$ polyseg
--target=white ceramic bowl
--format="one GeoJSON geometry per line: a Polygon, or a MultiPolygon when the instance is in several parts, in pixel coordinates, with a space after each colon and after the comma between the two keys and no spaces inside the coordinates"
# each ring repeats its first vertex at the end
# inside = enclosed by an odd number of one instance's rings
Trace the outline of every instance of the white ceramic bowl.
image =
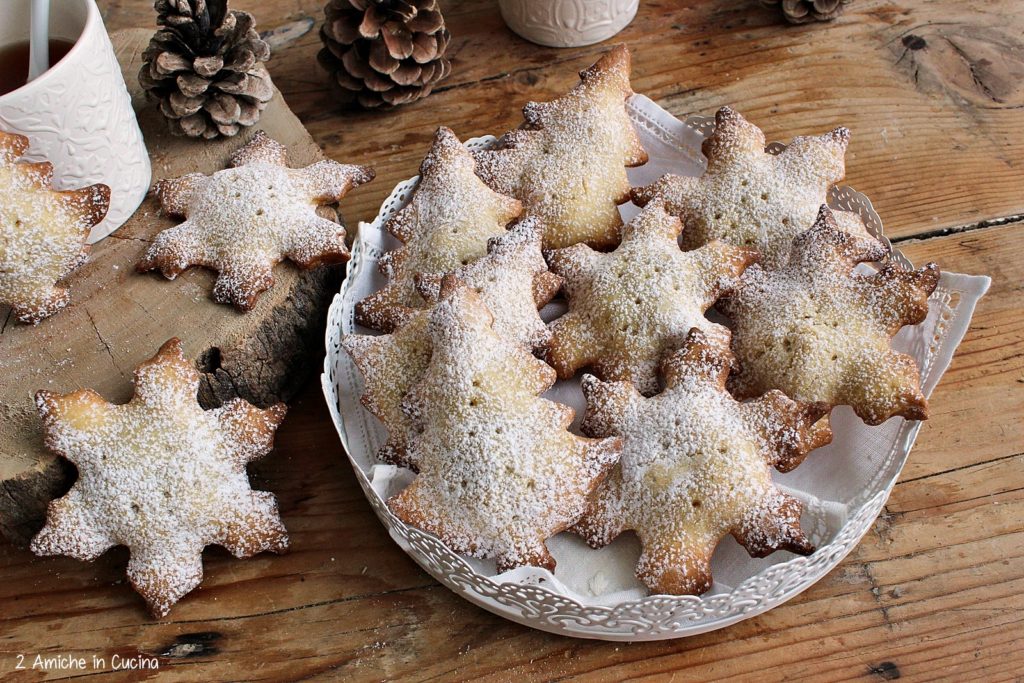
{"type": "Polygon", "coordinates": [[[551,47],[569,47],[593,44],[612,37],[628,25],[637,13],[639,0],[499,0],[501,14],[509,28],[522,37],[532,42],[551,47]]]}
{"type": "MultiPolygon", "coordinates": [[[[35,80],[0,97],[0,129],[29,137],[30,145],[26,159],[35,161],[48,160],[54,165],[54,186],[58,189],[73,189],[101,182],[111,188],[110,206],[105,219],[91,229],[90,244],[113,232],[130,217],[145,197],[151,181],[150,161],[113,48],[94,0],[58,0],[52,3],[50,14],[50,36],[75,43],[65,57],[35,80]]],[[[30,0],[0,0],[0,46],[27,40],[30,0]]]]}

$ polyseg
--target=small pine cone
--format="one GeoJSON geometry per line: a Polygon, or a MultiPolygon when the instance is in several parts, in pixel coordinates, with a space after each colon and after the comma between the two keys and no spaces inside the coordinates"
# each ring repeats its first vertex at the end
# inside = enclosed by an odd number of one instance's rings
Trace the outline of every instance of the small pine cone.
{"type": "Polygon", "coordinates": [[[760,0],[763,6],[771,8],[780,6],[786,20],[793,24],[800,24],[815,21],[828,21],[834,19],[842,13],[844,6],[851,0],[760,0]]]}
{"type": "Polygon", "coordinates": [[[255,30],[255,22],[251,14],[227,9],[227,0],[156,0],[157,23],[164,27],[156,32],[143,54],[143,65],[139,74],[140,84],[157,103],[173,134],[210,139],[220,136],[235,136],[241,128],[255,124],[274,93],[271,79],[263,64],[270,56],[270,49],[255,30]]]}
{"type": "Polygon", "coordinates": [[[339,87],[343,99],[357,101],[361,106],[372,107],[404,104],[428,95],[437,82],[448,76],[452,66],[444,56],[451,38],[436,0],[329,0],[325,8],[325,22],[321,29],[321,38],[325,46],[318,55],[319,61],[339,87]]]}

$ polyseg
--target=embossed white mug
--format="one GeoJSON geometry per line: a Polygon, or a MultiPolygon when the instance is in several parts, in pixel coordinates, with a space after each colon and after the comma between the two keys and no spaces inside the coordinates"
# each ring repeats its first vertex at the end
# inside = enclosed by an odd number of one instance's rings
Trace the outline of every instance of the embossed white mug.
{"type": "Polygon", "coordinates": [[[628,25],[637,13],[639,0],[498,0],[502,16],[509,28],[522,37],[538,44],[554,47],[570,47],[586,45],[602,41],[616,34],[628,25]]]}
{"type": "MultiPolygon", "coordinates": [[[[36,79],[0,98],[0,130],[21,134],[29,138],[31,144],[25,159],[50,161],[54,167],[54,186],[58,189],[68,189],[102,182],[111,188],[110,207],[104,220],[93,228],[88,238],[92,244],[120,227],[135,211],[147,193],[151,179],[150,161],[113,48],[94,0],[53,0],[50,12],[50,37],[75,43],[67,55],[36,79]]],[[[30,0],[0,0],[0,46],[28,40],[29,32],[30,0]]]]}

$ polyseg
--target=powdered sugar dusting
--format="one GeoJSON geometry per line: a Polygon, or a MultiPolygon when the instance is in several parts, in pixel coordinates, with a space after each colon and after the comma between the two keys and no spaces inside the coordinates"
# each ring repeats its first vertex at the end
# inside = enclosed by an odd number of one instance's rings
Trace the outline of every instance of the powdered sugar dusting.
{"type": "Polygon", "coordinates": [[[648,160],[625,108],[625,102],[633,93],[629,82],[630,58],[626,46],[620,45],[604,55],[598,62],[581,74],[582,82],[560,99],[544,103],[531,102],[524,108],[525,126],[506,134],[496,149],[476,152],[479,174],[494,190],[520,198],[529,214],[540,218],[546,226],[543,246],[547,249],[566,247],[581,242],[597,247],[615,245],[621,221],[617,206],[627,200],[630,188],[624,167],[641,165],[648,160]]]}
{"type": "Polygon", "coordinates": [[[411,310],[426,307],[426,303],[415,288],[414,276],[419,273],[444,273],[485,256],[489,239],[504,234],[508,223],[521,213],[521,205],[517,200],[493,191],[476,176],[474,159],[449,128],[438,128],[433,145],[421,165],[421,179],[409,203],[389,221],[387,228],[404,246],[385,255],[379,266],[389,281],[387,286],[358,303],[356,313],[358,323],[388,332],[411,310]]]}
{"type": "Polygon", "coordinates": [[[418,462],[408,447],[408,441],[416,435],[413,423],[401,408],[401,403],[407,392],[422,376],[431,358],[432,343],[427,329],[428,311],[417,311],[391,333],[377,336],[363,335],[345,335],[343,345],[364,377],[365,390],[361,400],[364,406],[381,421],[388,431],[388,441],[378,450],[377,457],[386,462],[418,470],[418,462]]]}
{"type": "Polygon", "coordinates": [[[497,335],[490,327],[491,317],[473,290],[461,286],[432,310],[430,324],[434,353],[427,371],[406,397],[404,408],[422,432],[415,444],[421,473],[408,488],[387,503],[402,520],[436,535],[456,550],[479,557],[496,557],[500,570],[528,564],[552,568],[554,563],[543,541],[574,523],[584,512],[587,496],[617,459],[618,445],[616,439],[592,440],[576,436],[566,431],[574,412],[566,406],[537,397],[554,382],[554,371],[518,346],[497,335]]]}
{"type": "MultiPolygon", "coordinates": [[[[532,349],[545,349],[550,338],[550,331],[537,311],[550,301],[561,287],[562,279],[550,272],[540,249],[544,228],[538,219],[527,218],[505,234],[489,240],[488,255],[476,261],[452,271],[449,276],[475,290],[494,317],[493,329],[501,336],[532,349]]],[[[443,273],[421,274],[417,279],[417,285],[422,295],[432,303],[437,301],[441,293],[443,273]]]]}
{"type": "Polygon", "coordinates": [[[727,339],[729,330],[706,319],[704,313],[754,257],[753,251],[716,242],[687,253],[679,250],[676,239],[682,227],[679,220],[667,214],[660,202],[654,202],[637,215],[623,230],[622,242],[613,252],[601,253],[581,244],[549,254],[552,271],[564,277],[570,312],[551,323],[552,339],[547,358],[563,378],[571,377],[576,370],[589,365],[604,380],[632,380],[645,395],[658,391],[657,368],[664,354],[680,345],[691,328],[698,327],[716,338],[727,339]]]}
{"type": "Polygon", "coordinates": [[[694,330],[685,349],[666,357],[666,391],[646,399],[627,382],[605,383],[585,375],[583,385],[589,406],[583,429],[589,434],[622,436],[623,450],[621,461],[595,495],[592,508],[575,529],[594,545],[605,545],[625,530],[636,530],[644,548],[636,572],[653,593],[702,593],[711,587],[710,558],[716,546],[730,532],[754,554],[761,555],[782,548],[808,553],[812,549],[799,528],[800,504],[779,491],[771,480],[770,466],[796,452],[803,455],[813,446],[806,419],[798,418],[795,404],[779,395],[763,402],[739,403],[728,394],[724,385],[731,361],[727,347],[694,330]]]}
{"type": "Polygon", "coordinates": [[[86,239],[91,228],[105,216],[109,203],[110,190],[106,185],[95,185],[73,191],[56,191],[51,188],[52,168],[49,163],[30,163],[17,161],[28,147],[28,139],[22,136],[0,132],[0,303],[10,305],[20,321],[34,324],[63,308],[71,300],[68,291],[54,285],[83,262],[86,256],[86,239]]]}
{"type": "MultiPolygon", "coordinates": [[[[729,107],[723,107],[716,115],[715,132],[704,142],[704,152],[708,159],[707,171],[701,177],[685,177],[668,174],[653,184],[633,191],[634,200],[643,205],[656,196],[664,200],[669,211],[681,217],[684,222],[683,248],[694,248],[715,239],[758,249],[765,268],[778,267],[786,262],[792,239],[812,225],[820,205],[824,204],[829,187],[842,179],[845,173],[844,155],[849,139],[849,131],[843,127],[818,137],[797,137],[778,155],[766,152],[764,133],[729,107]]],[[[861,219],[854,212],[837,212],[838,227],[852,234],[871,240],[861,219]]]]}
{"type": "Polygon", "coordinates": [[[139,271],[158,269],[171,280],[193,264],[219,271],[213,294],[218,303],[232,303],[241,310],[251,310],[259,294],[273,285],[273,266],[286,257],[304,269],[348,260],[344,227],[317,215],[316,206],[337,202],[354,186],[370,181],[374,175],[371,168],[325,160],[301,169],[288,169],[279,144],[264,135],[255,137],[234,159],[237,166],[219,171],[209,177],[195,174],[158,182],[155,188],[165,210],[188,220],[158,234],[138,267],[139,271]]]}
{"type": "Polygon", "coordinates": [[[172,604],[199,584],[202,578],[201,551],[208,544],[221,544],[241,558],[264,550],[283,551],[289,542],[272,494],[251,491],[244,465],[270,451],[275,430],[285,413],[283,404],[261,411],[237,398],[217,410],[203,411],[195,400],[200,376],[182,354],[179,341],[171,339],[156,356],[136,370],[136,396],[126,405],[111,405],[89,389],[62,396],[42,391],[36,399],[45,429],[47,447],[76,464],[80,476],[67,495],[51,503],[47,524],[32,542],[32,550],[40,555],[63,554],[90,561],[114,545],[126,545],[132,553],[127,575],[158,617],[166,614],[172,604]]]}
{"type": "Polygon", "coordinates": [[[753,396],[774,388],[803,401],[833,405],[851,405],[857,414],[871,424],[878,424],[894,414],[918,420],[926,416],[927,405],[919,386],[919,369],[910,357],[891,350],[890,339],[903,325],[919,323],[927,313],[927,298],[938,282],[938,270],[934,263],[912,272],[892,262],[876,275],[853,272],[857,262],[883,259],[886,251],[873,240],[861,240],[839,231],[828,208],[823,206],[814,227],[796,238],[790,258],[786,266],[769,271],[754,265],[743,274],[735,291],[724,299],[719,308],[734,321],[733,347],[742,368],[730,385],[739,396],[753,396]]]}

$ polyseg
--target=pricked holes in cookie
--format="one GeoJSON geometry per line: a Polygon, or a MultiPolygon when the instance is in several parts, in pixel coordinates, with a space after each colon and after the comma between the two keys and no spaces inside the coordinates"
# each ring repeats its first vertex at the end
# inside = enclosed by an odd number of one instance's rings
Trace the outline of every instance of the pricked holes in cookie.
{"type": "Polygon", "coordinates": [[[264,211],[261,207],[260,209],[257,209],[256,214],[258,216],[262,216],[264,215],[264,211]]]}
{"type": "Polygon", "coordinates": [[[762,192],[760,196],[760,198],[764,201],[768,201],[768,197],[769,197],[767,192],[762,192]]]}
{"type": "Polygon", "coordinates": [[[698,500],[699,499],[695,499],[691,501],[691,504],[694,509],[699,509],[702,505],[702,501],[698,500]]]}

